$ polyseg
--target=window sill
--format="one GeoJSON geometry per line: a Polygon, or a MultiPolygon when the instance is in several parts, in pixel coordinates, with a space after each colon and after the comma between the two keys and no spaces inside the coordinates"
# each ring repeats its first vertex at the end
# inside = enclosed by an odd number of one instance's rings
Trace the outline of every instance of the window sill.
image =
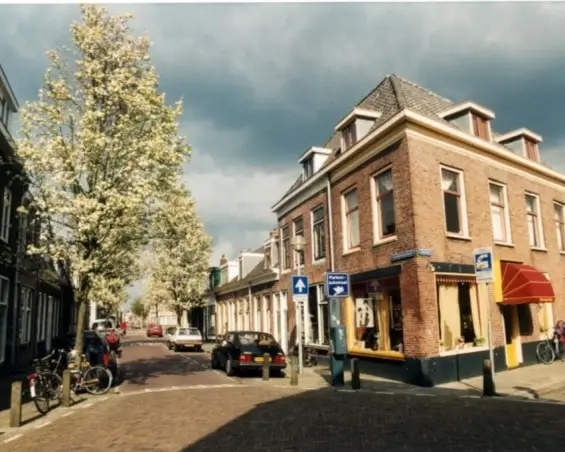
{"type": "Polygon", "coordinates": [[[325,263],[325,258],[319,258],[321,259],[314,260],[312,263],[313,266],[319,265],[325,263]]]}
{"type": "Polygon", "coordinates": [[[372,247],[376,247],[380,246],[393,242],[397,240],[397,236],[395,235],[393,236],[387,237],[374,242],[372,247]]]}
{"type": "Polygon", "coordinates": [[[531,252],[532,251],[541,252],[546,252],[549,251],[545,248],[541,247],[530,247],[531,252]]]}
{"type": "Polygon", "coordinates": [[[467,241],[472,241],[472,239],[470,236],[457,234],[453,233],[447,233],[445,234],[446,238],[458,240],[467,241]]]}
{"type": "Polygon", "coordinates": [[[511,243],[496,241],[492,242],[497,246],[499,246],[511,248],[515,248],[515,245],[511,243]]]}
{"type": "Polygon", "coordinates": [[[357,252],[361,250],[361,249],[359,246],[357,247],[346,250],[341,254],[344,256],[349,255],[357,252]]]}
{"type": "Polygon", "coordinates": [[[477,352],[488,351],[488,346],[473,346],[469,347],[452,350],[446,350],[440,351],[439,355],[442,357],[445,356],[452,356],[460,354],[465,354],[477,352]]]}

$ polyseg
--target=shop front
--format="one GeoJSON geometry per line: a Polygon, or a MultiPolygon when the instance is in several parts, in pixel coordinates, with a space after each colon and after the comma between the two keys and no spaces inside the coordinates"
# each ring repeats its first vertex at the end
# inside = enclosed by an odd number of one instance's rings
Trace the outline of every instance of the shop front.
{"type": "Polygon", "coordinates": [[[555,301],[555,293],[548,274],[544,273],[533,267],[517,262],[496,261],[494,266],[495,276],[495,298],[503,318],[505,356],[507,368],[512,368],[535,362],[536,358],[535,348],[539,340],[553,327],[553,314],[552,305],[555,301]]]}

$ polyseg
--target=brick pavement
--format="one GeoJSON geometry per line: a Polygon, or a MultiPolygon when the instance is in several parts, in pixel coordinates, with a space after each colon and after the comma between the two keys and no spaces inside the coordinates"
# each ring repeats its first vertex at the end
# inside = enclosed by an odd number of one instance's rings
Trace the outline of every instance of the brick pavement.
{"type": "Polygon", "coordinates": [[[435,451],[440,447],[452,451],[548,450],[561,449],[565,441],[565,422],[563,418],[563,406],[526,402],[512,402],[502,399],[461,399],[455,404],[450,396],[420,397],[412,395],[395,395],[341,392],[330,389],[306,391],[266,388],[260,391],[252,387],[237,386],[224,388],[187,390],[112,397],[104,404],[105,410],[84,410],[80,416],[69,416],[42,428],[30,430],[15,440],[1,445],[4,452],[20,452],[38,449],[53,451],[176,451],[197,452],[227,450],[234,452],[301,451],[385,450],[390,451],[415,450],[420,452],[435,451]],[[124,414],[118,418],[106,416],[108,412],[124,414]]]}

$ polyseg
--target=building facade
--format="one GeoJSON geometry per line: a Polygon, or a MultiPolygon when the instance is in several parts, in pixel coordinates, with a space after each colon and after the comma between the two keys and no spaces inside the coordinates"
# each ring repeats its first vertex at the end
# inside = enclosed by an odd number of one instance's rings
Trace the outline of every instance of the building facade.
{"type": "MultiPolygon", "coordinates": [[[[565,176],[547,167],[540,159],[541,136],[525,128],[498,134],[494,130],[495,113],[473,102],[454,103],[395,75],[387,77],[338,123],[325,146],[311,148],[301,156],[302,175],[273,208],[279,222],[280,275],[277,290],[289,293],[290,274],[299,271],[308,275],[313,286],[304,317],[306,341],[324,343],[327,313],[323,292],[318,286],[327,270],[350,273],[353,295],[342,302],[342,320],[347,327],[348,354],[366,360],[365,368],[416,384],[431,385],[478,375],[488,352],[488,311],[491,317],[496,370],[536,363],[535,348],[556,320],[565,317],[564,230],[565,176]],[[475,282],[473,248],[492,246],[495,259],[495,282],[489,286],[475,282]],[[290,244],[295,235],[303,235],[308,245],[303,253],[294,252],[290,244]]],[[[296,311],[291,295],[287,295],[287,309],[291,313],[296,311]]],[[[298,314],[288,316],[288,330],[292,331],[298,314]]]]}

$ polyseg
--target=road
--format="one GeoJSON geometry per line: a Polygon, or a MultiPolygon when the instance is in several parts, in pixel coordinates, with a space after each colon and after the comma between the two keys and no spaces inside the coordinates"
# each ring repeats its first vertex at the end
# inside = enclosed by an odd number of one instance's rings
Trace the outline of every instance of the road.
{"type": "Polygon", "coordinates": [[[518,450],[523,451],[560,450],[565,442],[565,424],[562,405],[524,402],[493,398],[489,399],[378,393],[368,391],[356,392],[327,389],[304,391],[287,387],[267,386],[261,387],[229,378],[206,367],[208,354],[185,353],[175,354],[159,344],[144,343],[142,338],[130,338],[131,344],[124,347],[122,366],[124,381],[121,386],[121,393],[88,408],[75,410],[73,415],[61,416],[49,424],[42,424],[22,430],[21,436],[1,445],[3,452],[20,452],[41,449],[52,451],[175,451],[215,451],[246,452],[376,450],[396,451],[411,450],[422,452],[442,449],[456,452],[518,450]]]}

